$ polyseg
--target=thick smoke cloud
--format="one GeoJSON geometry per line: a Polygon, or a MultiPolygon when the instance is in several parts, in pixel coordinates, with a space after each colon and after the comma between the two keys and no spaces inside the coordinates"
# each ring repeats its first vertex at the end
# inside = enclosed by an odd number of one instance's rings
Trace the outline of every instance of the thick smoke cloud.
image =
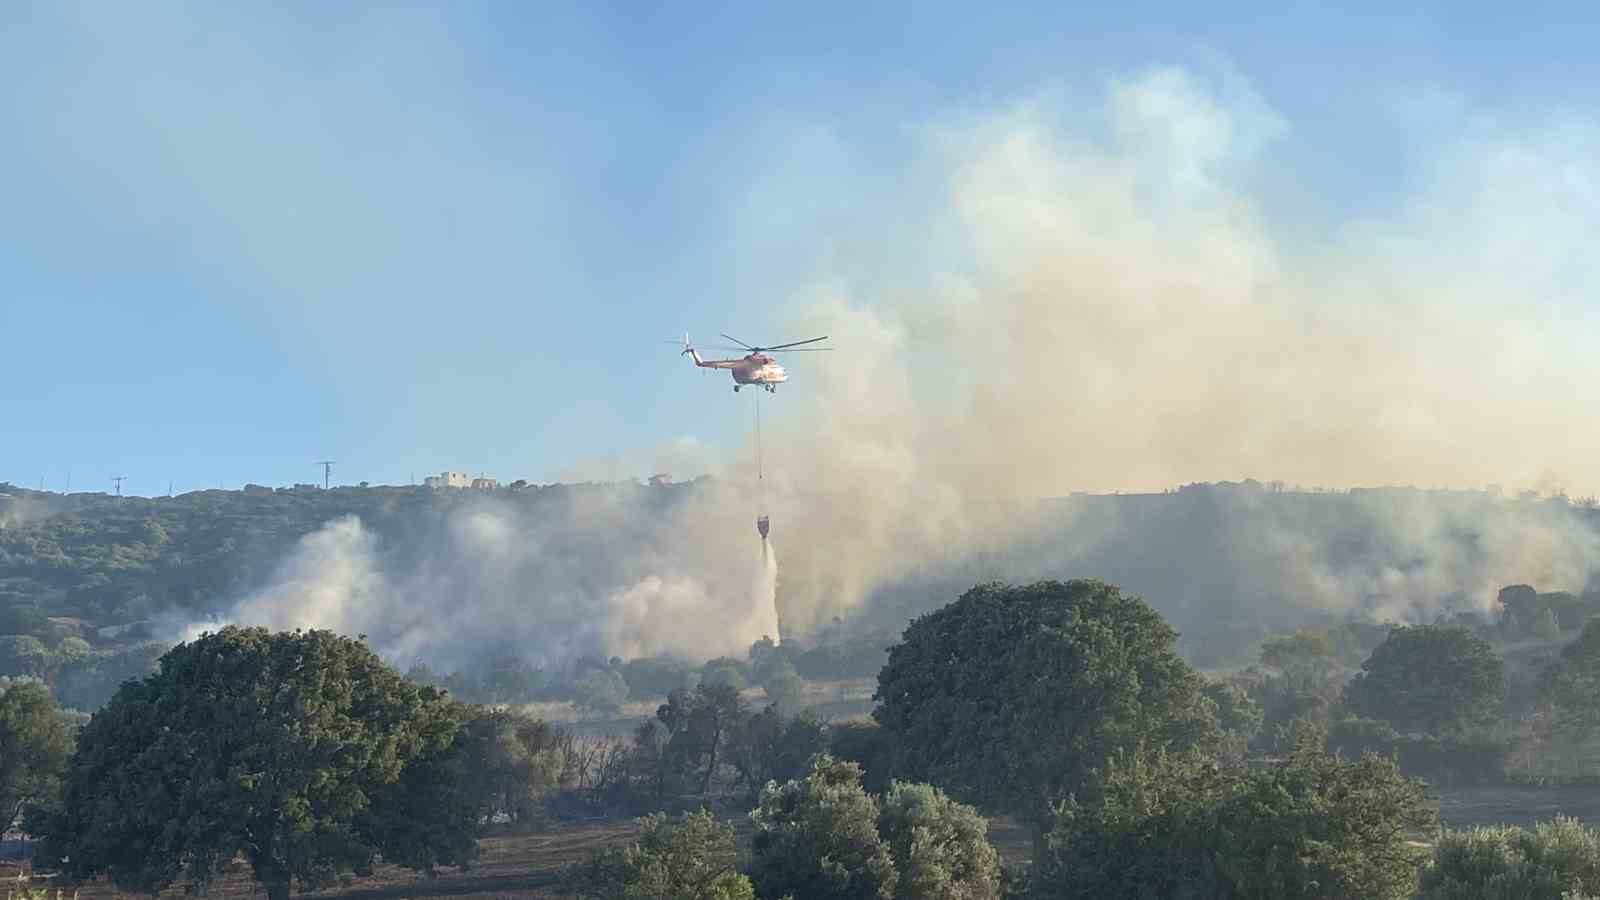
{"type": "MultiPolygon", "coordinates": [[[[1081,490],[1155,490],[1194,481],[1265,477],[1306,485],[1445,485],[1593,489],[1600,479],[1600,432],[1580,426],[1596,386],[1594,308],[1581,304],[1600,274],[1586,238],[1600,222],[1600,130],[1565,120],[1519,128],[1472,119],[1422,159],[1416,181],[1367,218],[1310,227],[1267,190],[1273,143],[1292,129],[1245,88],[1210,92],[1182,70],[1162,69],[1112,86],[1099,110],[1063,109],[1046,100],[942,124],[917,172],[927,180],[924,223],[841,255],[802,294],[795,334],[825,328],[850,355],[806,368],[812,407],[777,420],[795,426],[770,453],[790,505],[773,515],[806,536],[785,556],[785,603],[792,620],[814,623],[859,604],[871,590],[965,551],[1007,545],[1019,535],[1013,501],[1081,490]]],[[[1413,596],[1471,591],[1477,604],[1493,583],[1545,575],[1581,580],[1594,557],[1592,539],[1562,522],[1499,516],[1473,552],[1486,555],[1464,582],[1448,556],[1464,551],[1436,539],[1456,512],[1423,501],[1368,516],[1374,542],[1433,561],[1428,584],[1400,592],[1413,596]]],[[[1320,609],[1353,607],[1384,584],[1345,583],[1320,529],[1282,517],[1236,535],[1223,564],[1283,574],[1285,601],[1320,609]]],[[[1077,517],[1054,552],[1061,558],[1116,524],[1077,517]]]]}
{"type": "MultiPolygon", "coordinates": [[[[436,518],[419,520],[409,532],[378,533],[353,516],[341,518],[302,538],[260,589],[246,593],[223,614],[223,620],[287,629],[316,627],[363,635],[387,657],[404,665],[418,659],[443,668],[470,668],[500,655],[558,667],[581,657],[637,657],[663,654],[698,660],[728,654],[740,656],[762,635],[777,637],[771,566],[763,563],[751,524],[741,517],[736,527],[692,486],[662,489],[593,486],[553,491],[557,496],[526,501],[464,492],[436,518]],[[714,531],[742,537],[739,541],[717,539],[714,531]]],[[[190,623],[185,637],[215,626],[217,622],[190,623]]]]}
{"type": "Polygon", "coordinates": [[[235,615],[281,624],[329,624],[381,634],[392,653],[464,661],[491,644],[545,659],[573,652],[707,656],[738,651],[769,627],[752,586],[762,577],[750,517],[760,498],[786,551],[776,590],[786,635],[806,634],[838,617],[895,626],[970,578],[1076,574],[1122,582],[1186,624],[1316,613],[1425,617],[1452,606],[1486,609],[1498,585],[1527,580],[1547,589],[1582,587],[1600,551],[1584,514],[1568,506],[1498,501],[1486,494],[1412,493],[1323,496],[1267,492],[1191,493],[1149,501],[1038,504],[1073,491],[1137,491],[1250,476],[1318,486],[1401,485],[1592,490],[1600,481],[1600,431],[1583,427],[1596,386],[1594,308],[1582,303],[1600,271],[1587,243],[1600,221],[1600,129],[1562,118],[1517,127],[1469,118],[1421,160],[1419,176],[1377,212],[1333,224],[1303,221],[1272,187],[1273,149],[1293,128],[1244,86],[1211,91],[1185,71],[1164,68],[1113,85],[1097,106],[1065,108],[1047,98],[935,123],[890,208],[863,211],[886,224],[787,293],[792,334],[830,333],[841,352],[795,364],[796,381],[770,402],[765,493],[757,495],[746,463],[729,464],[664,515],[642,514],[631,494],[598,492],[550,516],[482,500],[452,515],[421,560],[393,561],[353,522],[338,522],[306,540],[276,585],[243,601],[235,615]]]}

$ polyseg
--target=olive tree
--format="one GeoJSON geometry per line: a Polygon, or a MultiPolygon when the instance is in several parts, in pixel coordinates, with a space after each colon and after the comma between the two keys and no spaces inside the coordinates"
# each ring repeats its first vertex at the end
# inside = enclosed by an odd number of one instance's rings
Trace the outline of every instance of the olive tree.
{"type": "Polygon", "coordinates": [[[57,795],[72,746],[72,732],[59,714],[57,705],[46,687],[35,680],[18,680],[14,683],[0,685],[0,833],[8,830],[28,804],[48,803],[57,795]]]}
{"type": "Polygon", "coordinates": [[[1175,651],[1176,632],[1145,602],[1101,581],[1079,580],[1014,586],[988,583],[974,588],[949,605],[914,620],[891,651],[878,680],[876,717],[888,734],[897,777],[937,784],[958,798],[989,810],[1014,814],[1032,827],[1038,854],[1059,802],[1088,788],[1094,772],[1115,754],[1139,748],[1211,746],[1218,739],[1214,704],[1204,696],[1205,681],[1175,651]]]}
{"type": "Polygon", "coordinates": [[[1398,731],[1439,734],[1489,725],[1499,716],[1506,692],[1503,662],[1485,641],[1460,626],[1423,625],[1393,629],[1344,689],[1344,706],[1356,715],[1387,722],[1398,731]]]}
{"type": "Polygon", "coordinates": [[[1438,824],[1422,783],[1402,776],[1393,762],[1370,754],[1350,761],[1324,751],[1320,729],[1301,728],[1287,758],[1260,768],[1225,767],[1202,755],[1137,752],[1111,762],[1092,801],[1065,803],[1046,856],[1034,866],[1030,897],[1114,900],[1154,897],[1243,900],[1410,900],[1427,853],[1408,838],[1433,834],[1438,824]]]}
{"type": "Polygon", "coordinates": [[[58,861],[67,877],[83,879],[105,874],[122,889],[154,893],[183,877],[202,890],[235,855],[243,854],[271,900],[286,898],[293,883],[309,889],[328,884],[342,872],[369,873],[376,859],[415,868],[463,864],[475,851],[477,802],[461,784],[463,764],[453,708],[438,691],[406,681],[360,642],[322,631],[283,633],[230,626],[168,651],[155,674],[125,684],[83,729],[67,775],[60,810],[34,823],[45,859],[58,861]]]}

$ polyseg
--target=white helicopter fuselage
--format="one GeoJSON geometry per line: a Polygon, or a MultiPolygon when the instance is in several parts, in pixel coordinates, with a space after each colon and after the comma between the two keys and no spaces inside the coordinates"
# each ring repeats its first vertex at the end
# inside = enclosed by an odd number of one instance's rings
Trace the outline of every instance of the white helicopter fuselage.
{"type": "Polygon", "coordinates": [[[693,348],[686,348],[683,352],[689,355],[697,367],[729,370],[735,384],[735,391],[746,385],[762,386],[771,393],[777,385],[787,380],[786,370],[771,357],[761,353],[753,353],[739,359],[721,360],[703,360],[693,348]]]}

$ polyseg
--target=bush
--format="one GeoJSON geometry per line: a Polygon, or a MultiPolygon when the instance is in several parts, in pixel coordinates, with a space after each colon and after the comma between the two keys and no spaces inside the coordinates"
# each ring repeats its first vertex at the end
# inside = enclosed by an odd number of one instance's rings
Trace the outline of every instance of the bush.
{"type": "Polygon", "coordinates": [[[1104,773],[1097,796],[1063,804],[1044,859],[1037,861],[1029,893],[1038,898],[1123,898],[1178,897],[1277,900],[1405,900],[1411,896],[1425,854],[1407,842],[1408,834],[1437,826],[1422,784],[1402,777],[1393,763],[1370,755],[1350,762],[1324,752],[1322,733],[1302,727],[1288,759],[1257,771],[1223,768],[1201,755],[1132,754],[1115,761],[1104,773]]]}
{"type": "Polygon", "coordinates": [[[582,677],[573,685],[574,705],[591,712],[615,714],[619,712],[628,695],[628,686],[622,675],[614,670],[596,670],[582,677]]]}
{"type": "Polygon", "coordinates": [[[659,813],[636,820],[641,831],[637,840],[626,847],[606,849],[567,876],[568,886],[578,897],[600,900],[754,900],[755,896],[750,880],[736,871],[737,851],[732,826],[716,822],[708,811],[687,814],[674,821],[659,813]]]}
{"type": "Polygon", "coordinates": [[[884,798],[877,826],[900,875],[894,896],[899,900],[996,900],[1000,895],[1000,868],[998,854],[986,839],[987,823],[973,808],[956,802],[931,785],[896,782],[884,798]]]}
{"type": "Polygon", "coordinates": [[[995,900],[1002,895],[999,856],[986,839],[987,823],[972,807],[956,802],[929,784],[894,783],[881,803],[862,789],[858,766],[819,755],[804,778],[767,786],[752,817],[757,825],[752,876],[763,897],[925,900],[995,900]]]}
{"type": "Polygon", "coordinates": [[[1376,720],[1350,717],[1336,722],[1330,727],[1328,745],[1330,751],[1353,757],[1369,752],[1385,757],[1395,758],[1402,772],[1408,776],[1423,777],[1435,783],[1462,784],[1497,782],[1503,779],[1510,746],[1508,741],[1488,733],[1441,735],[1401,734],[1385,723],[1376,720]]]}
{"type": "Polygon", "coordinates": [[[769,787],[762,794],[759,807],[751,814],[757,830],[753,840],[752,880],[761,897],[792,897],[810,900],[893,900],[898,877],[888,847],[877,830],[878,803],[859,786],[860,770],[853,764],[820,757],[805,778],[769,787]]]}
{"type": "Polygon", "coordinates": [[[1531,831],[1515,827],[1491,827],[1445,832],[1438,842],[1431,866],[1423,873],[1418,900],[1560,900],[1600,892],[1600,834],[1571,818],[1557,818],[1552,822],[1539,824],[1531,831]]]}

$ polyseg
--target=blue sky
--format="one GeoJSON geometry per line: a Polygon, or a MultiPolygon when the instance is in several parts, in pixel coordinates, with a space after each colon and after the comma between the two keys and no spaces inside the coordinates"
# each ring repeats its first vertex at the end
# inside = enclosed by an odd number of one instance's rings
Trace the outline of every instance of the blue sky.
{"type": "MultiPolygon", "coordinates": [[[[915,217],[922,192],[917,147],[925,128],[1049,93],[1068,100],[1151,66],[1182,65],[1220,93],[1251,91],[1293,127],[1271,146],[1261,196],[1308,231],[1391,206],[1437,133],[1484,109],[1510,121],[1531,109],[1591,112],[1600,78],[1593,5],[1367,4],[1194,4],[1014,5],[980,15],[971,4],[678,4],[640,13],[643,4],[0,4],[0,80],[10,88],[0,128],[0,373],[8,390],[0,430],[0,481],[104,491],[118,474],[132,493],[316,480],[318,459],[336,459],[336,480],[400,483],[446,467],[541,480],[592,472],[595,457],[622,457],[642,475],[652,448],[690,439],[710,448],[732,445],[747,422],[723,382],[690,373],[663,339],[725,330],[755,342],[811,337],[785,309],[818,267],[856,239],[891,248],[898,217],[915,217]]],[[[820,355],[795,359],[797,392],[820,355]]]]}

